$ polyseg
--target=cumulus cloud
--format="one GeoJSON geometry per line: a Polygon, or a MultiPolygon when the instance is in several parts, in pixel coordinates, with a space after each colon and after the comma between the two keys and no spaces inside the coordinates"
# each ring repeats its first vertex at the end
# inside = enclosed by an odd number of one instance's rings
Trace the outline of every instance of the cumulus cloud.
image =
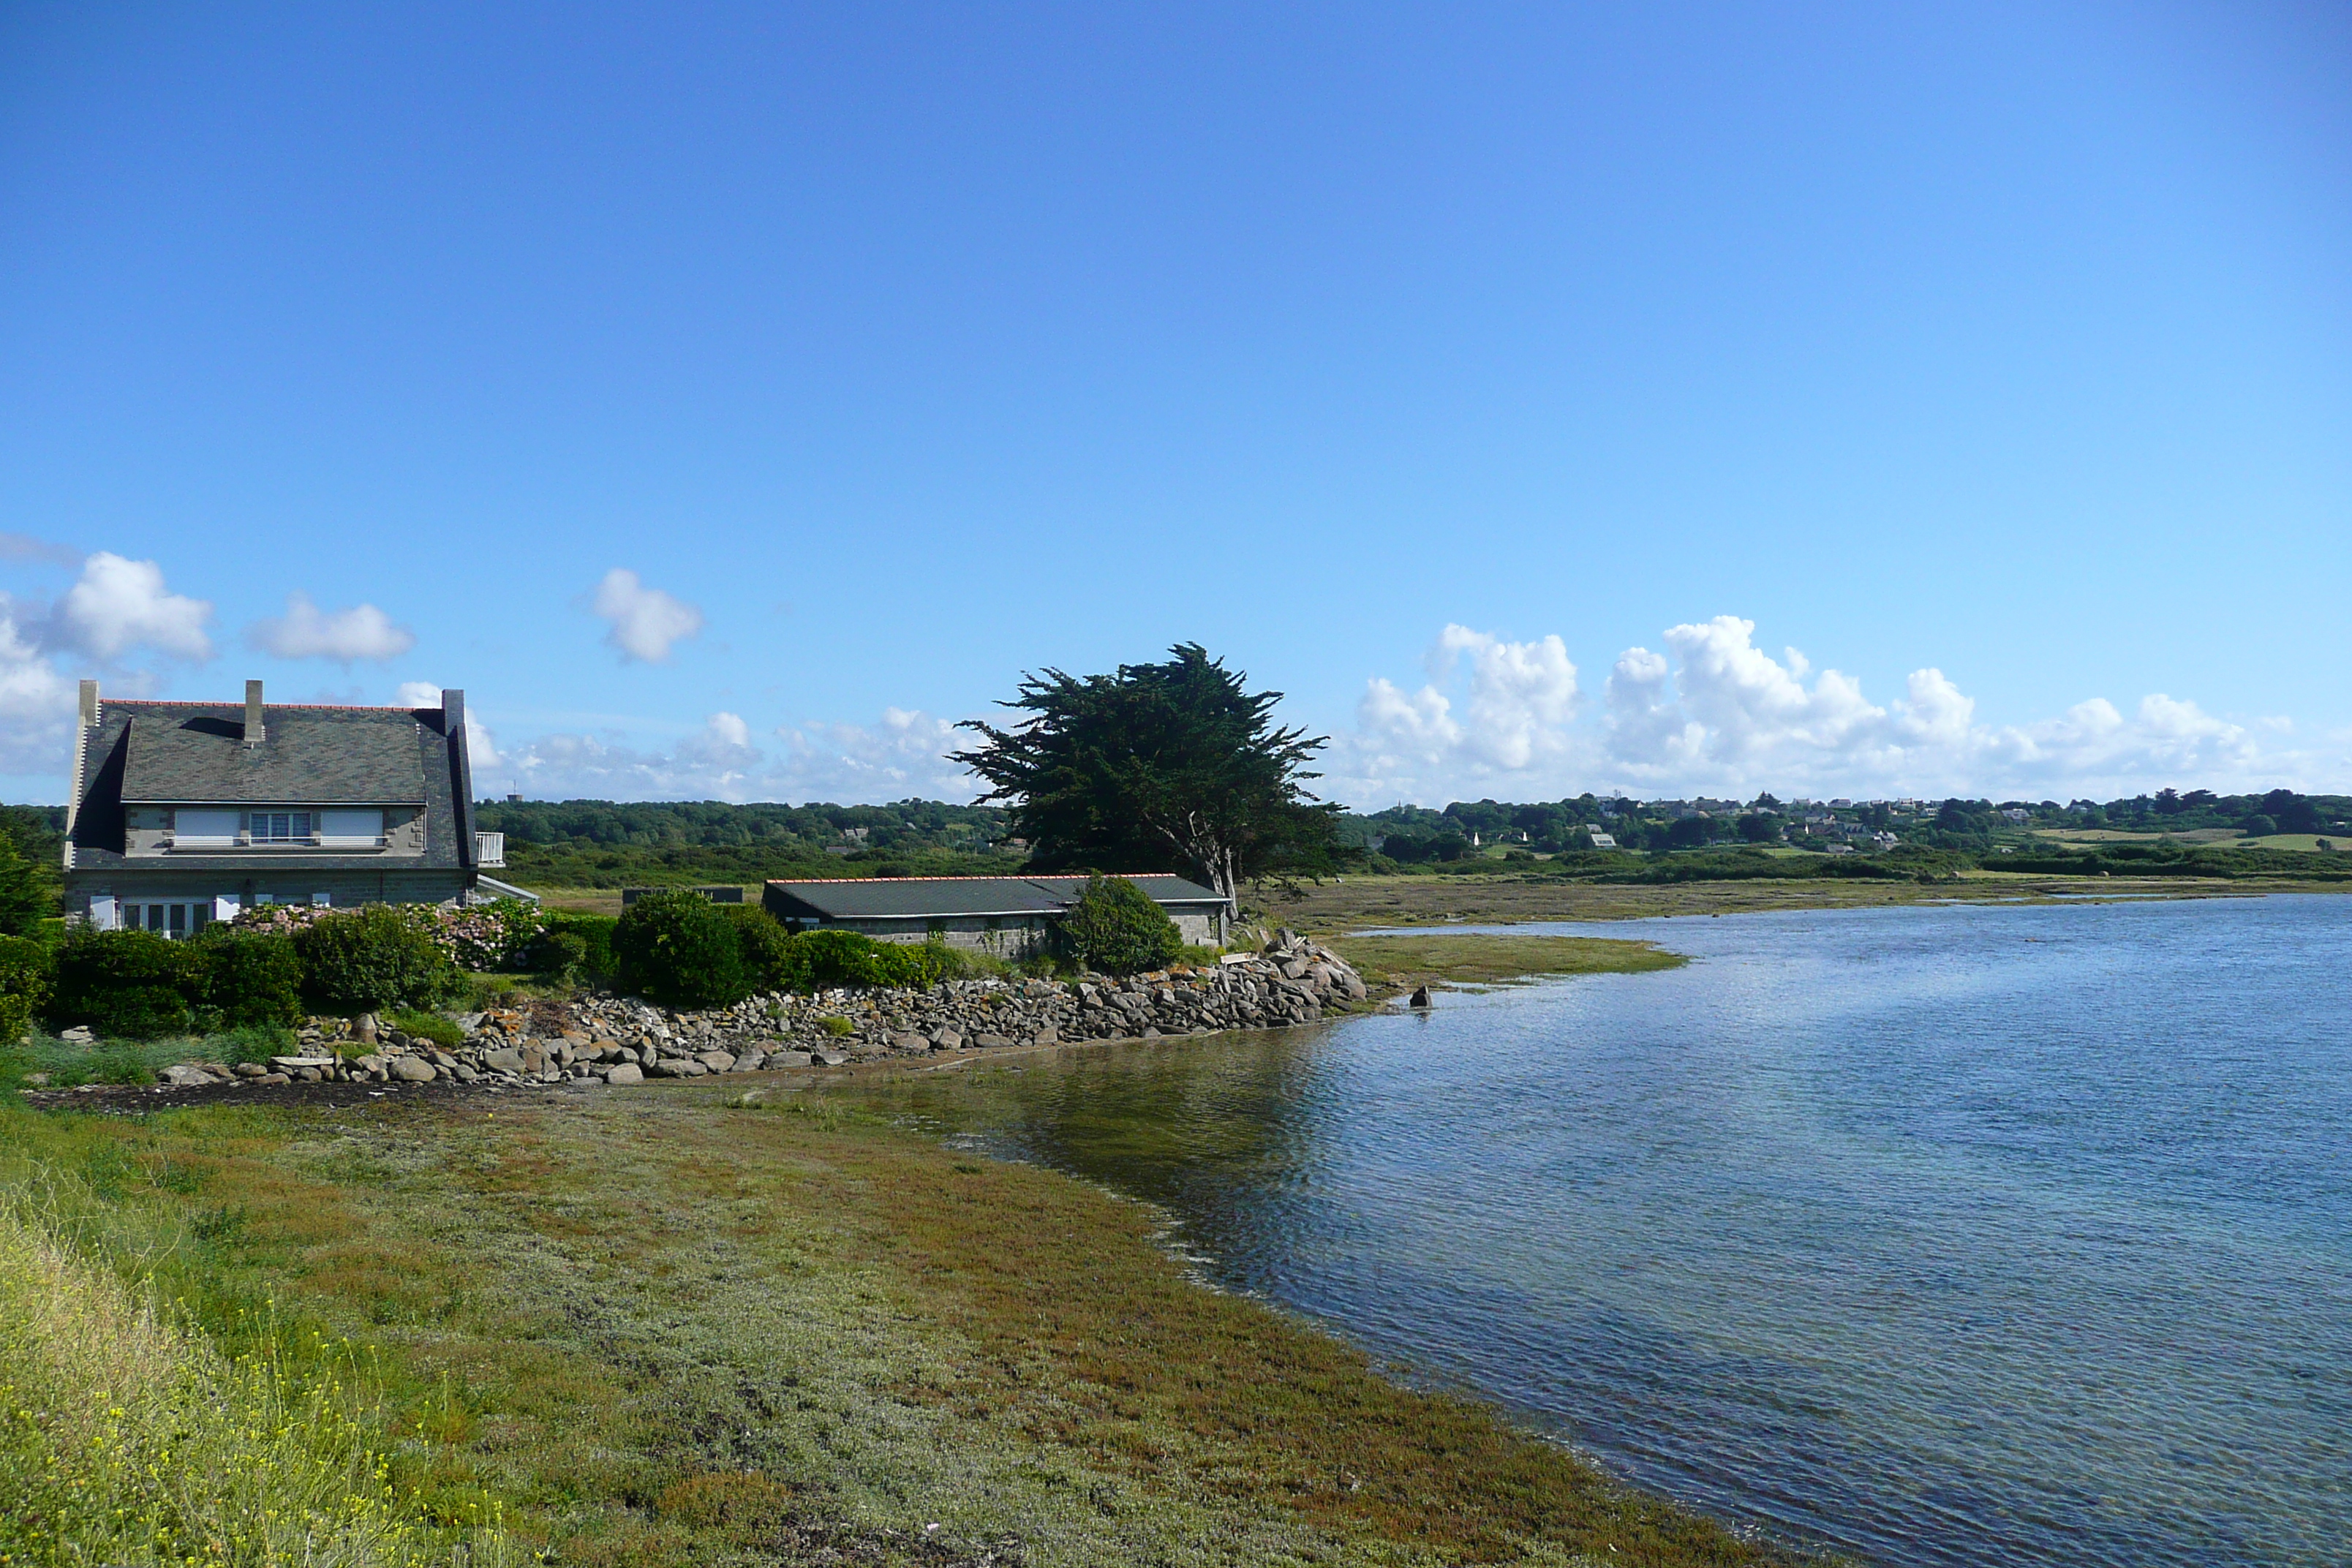
{"type": "Polygon", "coordinates": [[[1357,772],[1403,784],[1432,776],[1510,774],[1566,760],[1573,745],[1566,727],[1580,707],[1577,671],[1558,635],[1529,642],[1514,642],[1457,625],[1447,625],[1433,642],[1424,660],[1429,679],[1411,693],[1381,677],[1370,681],[1358,708],[1358,731],[1343,748],[1342,756],[1357,772]]]}
{"type": "Polygon", "coordinates": [[[1873,702],[1858,679],[1786,647],[1777,658],[1757,645],[1753,621],[1723,616],[1664,629],[1664,652],[1630,647],[1612,663],[1596,721],[1580,724],[1574,670],[1558,637],[1523,645],[1449,625],[1431,648],[1432,682],[1409,694],[1381,677],[1368,681],[1354,732],[1335,740],[1329,782],[1337,795],[1374,805],[1402,798],[1433,803],[1489,794],[1555,798],[1589,789],[1653,795],[1788,793],[2103,796],[2163,786],[2264,787],[2306,776],[2315,759],[2287,748],[2283,720],[2242,725],[2162,693],[2144,697],[2129,716],[2104,698],[2083,700],[2054,718],[2003,726],[1978,722],[1976,703],[1937,667],[1913,670],[1899,699],[1873,702]],[[1469,668],[1464,701],[1444,689],[1465,659],[1469,668]]]}
{"type": "Polygon", "coordinates": [[[409,652],[417,640],[410,629],[394,624],[385,613],[369,603],[330,613],[320,611],[307,594],[298,590],[289,595],[284,616],[258,621],[247,630],[248,645],[285,659],[323,658],[348,666],[358,660],[385,661],[409,652]]]}
{"type": "Polygon", "coordinates": [[[666,747],[646,748],[612,734],[556,733],[541,736],[510,752],[502,763],[530,793],[548,798],[688,799],[877,802],[917,796],[970,799],[979,792],[972,777],[944,758],[961,741],[954,724],[916,710],[889,708],[876,724],[814,722],[777,730],[765,745],[741,716],[723,710],[710,714],[699,728],[666,747]]]}
{"type": "Polygon", "coordinates": [[[0,773],[55,776],[61,784],[70,748],[76,675],[98,674],[113,691],[147,689],[152,678],[120,662],[142,650],[200,662],[213,653],[206,627],[214,606],[204,601],[170,592],[159,564],[101,552],[84,557],[64,547],[16,535],[0,535],[0,559],[79,565],[77,579],[54,605],[21,602],[0,594],[0,773]]]}
{"type": "Polygon", "coordinates": [[[141,645],[196,662],[210,658],[213,649],[205,627],[214,610],[211,603],[169,592],[161,568],[154,561],[135,561],[100,551],[86,560],[79,578],[58,603],[52,618],[51,639],[58,647],[109,661],[141,645]]]}
{"type": "MultiPolygon", "coordinates": [[[[478,774],[484,769],[504,766],[506,760],[500,753],[490,732],[470,703],[467,707],[466,724],[469,760],[478,774]]],[[[392,706],[415,709],[438,709],[443,704],[442,687],[431,682],[411,680],[399,683],[392,706]]],[[[477,789],[486,788],[486,781],[477,778],[477,789]]]]}
{"type": "Polygon", "coordinates": [[[62,759],[68,753],[76,700],[75,681],[59,673],[20,624],[15,606],[0,596],[0,774],[63,773],[62,759]]]}
{"type": "Polygon", "coordinates": [[[605,640],[626,658],[651,663],[667,662],[676,642],[698,634],[705,623],[700,610],[661,590],[645,585],[635,572],[617,567],[608,572],[598,586],[593,603],[593,613],[610,623],[605,640]]]}

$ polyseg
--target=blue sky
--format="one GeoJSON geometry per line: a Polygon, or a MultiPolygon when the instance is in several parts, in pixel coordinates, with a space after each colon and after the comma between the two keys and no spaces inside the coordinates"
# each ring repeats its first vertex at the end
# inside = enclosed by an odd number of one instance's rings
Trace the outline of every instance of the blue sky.
{"type": "Polygon", "coordinates": [[[1580,792],[2046,795],[2276,782],[2352,789],[2352,17],[2297,6],[486,7],[9,6],[0,19],[0,778],[10,799],[59,799],[75,677],[119,694],[231,697],[255,675],[278,697],[388,702],[420,685],[464,685],[498,759],[477,782],[545,795],[866,799],[961,794],[941,738],[1039,667],[1099,670],[1195,638],[1288,696],[1284,716],[1331,735],[1330,794],[1356,805],[1580,792]]]}

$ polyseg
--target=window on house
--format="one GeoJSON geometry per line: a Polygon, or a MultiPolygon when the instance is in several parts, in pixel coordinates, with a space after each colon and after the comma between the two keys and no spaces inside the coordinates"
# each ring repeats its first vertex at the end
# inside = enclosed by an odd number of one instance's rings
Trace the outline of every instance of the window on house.
{"type": "Polygon", "coordinates": [[[255,843],[308,842],[312,837],[313,814],[307,812],[256,812],[249,814],[251,840],[255,843]]]}
{"type": "Polygon", "coordinates": [[[383,841],[384,814],[381,808],[366,809],[325,809],[319,813],[319,831],[322,845],[331,847],[374,847],[383,841]]]}
{"type": "Polygon", "coordinates": [[[176,847],[228,847],[235,844],[238,830],[238,815],[235,810],[180,808],[174,812],[173,843],[176,847]]]}

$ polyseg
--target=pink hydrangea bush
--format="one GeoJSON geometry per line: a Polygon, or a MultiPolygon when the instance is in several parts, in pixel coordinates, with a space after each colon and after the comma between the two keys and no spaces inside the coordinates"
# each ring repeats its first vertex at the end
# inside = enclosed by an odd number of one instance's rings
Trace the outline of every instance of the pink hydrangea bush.
{"type": "MultiPolygon", "coordinates": [[[[411,903],[388,906],[405,921],[429,937],[461,969],[478,971],[496,970],[516,961],[544,929],[538,907],[525,900],[502,899],[465,908],[411,903]]],[[[233,922],[236,930],[290,935],[336,910],[323,906],[289,904],[257,905],[242,910],[233,922]]]]}

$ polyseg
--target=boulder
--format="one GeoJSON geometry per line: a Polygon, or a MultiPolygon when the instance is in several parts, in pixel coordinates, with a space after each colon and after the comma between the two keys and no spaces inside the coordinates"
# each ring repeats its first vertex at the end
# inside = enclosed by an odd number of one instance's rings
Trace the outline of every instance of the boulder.
{"type": "Polygon", "coordinates": [[[766,1054],[755,1048],[751,1048],[737,1056],[729,1070],[736,1072],[749,1072],[760,1070],[765,1062],[766,1054]]]}
{"type": "Polygon", "coordinates": [[[395,1081],[413,1083],[431,1082],[436,1075],[434,1067],[423,1058],[414,1056],[404,1056],[390,1059],[386,1067],[390,1079],[395,1081]]]}
{"type": "Polygon", "coordinates": [[[836,1050],[827,1049],[819,1049],[810,1053],[817,1061],[827,1067],[839,1067],[846,1064],[850,1059],[846,1054],[836,1050]]]}
{"type": "Polygon", "coordinates": [[[694,1059],[710,1073],[723,1073],[731,1069],[737,1061],[735,1056],[723,1050],[710,1049],[697,1054],[694,1059]]]}
{"type": "Polygon", "coordinates": [[[806,1050],[788,1049],[769,1054],[765,1065],[769,1068],[804,1068],[812,1065],[814,1058],[812,1053],[806,1050]]]}
{"type": "Polygon", "coordinates": [[[643,1083],[645,1077],[644,1072],[635,1062],[623,1062],[604,1069],[604,1079],[607,1084],[617,1086],[643,1083]]]}
{"type": "Polygon", "coordinates": [[[889,1036],[889,1045],[892,1049],[904,1053],[913,1054],[926,1052],[931,1048],[931,1042],[920,1034],[913,1031],[898,1031],[889,1036]]]}
{"type": "Polygon", "coordinates": [[[278,1056],[270,1058],[270,1068],[282,1072],[293,1073],[304,1070],[318,1070],[335,1065],[335,1058],[325,1056],[278,1056]]]}
{"type": "Polygon", "coordinates": [[[486,1050],[481,1057],[482,1066],[485,1070],[520,1075],[526,1069],[523,1054],[510,1047],[486,1050]]]}
{"type": "Polygon", "coordinates": [[[181,1063],[164,1068],[159,1076],[164,1085],[175,1088],[185,1088],[207,1086],[215,1080],[201,1066],[191,1063],[181,1063]]]}

